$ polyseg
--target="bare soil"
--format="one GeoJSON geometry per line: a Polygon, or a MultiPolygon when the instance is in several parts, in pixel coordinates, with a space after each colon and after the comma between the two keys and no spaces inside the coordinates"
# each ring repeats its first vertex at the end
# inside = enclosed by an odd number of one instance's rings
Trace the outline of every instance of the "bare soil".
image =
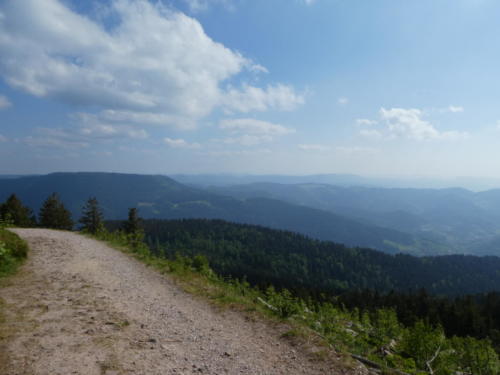
{"type": "Polygon", "coordinates": [[[128,256],[99,242],[74,233],[41,229],[15,229],[14,231],[28,242],[31,251],[27,263],[0,288],[0,310],[4,312],[0,319],[0,375],[40,374],[55,375],[83,374],[87,375],[158,374],[322,374],[363,373],[361,368],[348,370],[341,364],[331,360],[320,360],[279,336],[287,330],[287,326],[251,319],[244,313],[217,309],[209,304],[180,290],[171,280],[128,256]]]}

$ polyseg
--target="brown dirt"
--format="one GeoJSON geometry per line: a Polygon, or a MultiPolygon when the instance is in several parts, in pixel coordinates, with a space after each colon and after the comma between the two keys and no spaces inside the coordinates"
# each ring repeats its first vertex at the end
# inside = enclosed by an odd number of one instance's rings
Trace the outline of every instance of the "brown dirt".
{"type": "Polygon", "coordinates": [[[102,243],[74,233],[41,229],[15,229],[14,231],[27,241],[31,250],[29,259],[17,275],[13,276],[0,289],[0,309],[5,313],[0,319],[0,375],[40,374],[55,375],[83,374],[87,375],[162,374],[321,374],[363,373],[361,369],[347,370],[331,361],[316,360],[279,336],[287,328],[257,320],[253,321],[240,312],[220,311],[182,291],[168,278],[102,243]]]}

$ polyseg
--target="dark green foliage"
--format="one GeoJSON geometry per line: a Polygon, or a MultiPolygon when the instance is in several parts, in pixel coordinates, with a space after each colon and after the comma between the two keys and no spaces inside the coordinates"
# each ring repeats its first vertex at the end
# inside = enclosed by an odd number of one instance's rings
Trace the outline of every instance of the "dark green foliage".
{"type": "Polygon", "coordinates": [[[128,214],[128,220],[123,224],[123,228],[126,234],[134,234],[139,232],[142,231],[141,223],[142,219],[138,216],[138,212],[137,208],[130,208],[128,214]]]}
{"type": "Polygon", "coordinates": [[[45,201],[42,206],[40,210],[39,217],[39,223],[41,227],[56,229],[68,230],[72,230],[73,226],[73,222],[71,218],[71,214],[64,206],[62,202],[61,202],[57,193],[52,193],[45,201]]]}
{"type": "Polygon", "coordinates": [[[36,219],[32,211],[29,207],[24,206],[15,194],[11,194],[6,202],[0,205],[0,221],[7,222],[15,226],[22,227],[31,227],[36,225],[36,219]]]}
{"type": "MultiPolygon", "coordinates": [[[[305,300],[299,298],[285,288],[279,291],[270,285],[265,292],[251,287],[248,282],[230,278],[222,278],[214,274],[210,268],[207,259],[200,255],[187,256],[177,252],[172,255],[172,259],[159,258],[143,245],[130,249],[136,257],[164,272],[172,272],[190,285],[190,290],[227,304],[237,301],[253,310],[265,308],[267,312],[301,327],[306,326],[315,331],[337,349],[357,354],[377,363],[382,369],[395,368],[412,374],[431,373],[438,375],[475,374],[498,375],[499,365],[498,357],[488,340],[484,340],[456,337],[450,338],[445,336],[441,328],[419,319],[415,324],[406,327],[400,323],[394,310],[390,309],[375,309],[372,313],[362,312],[358,309],[347,309],[339,304],[328,302],[320,302],[312,298],[305,300]]],[[[97,236],[122,246],[128,244],[127,234],[122,231],[111,232],[103,231],[97,236]]]]}
{"type": "Polygon", "coordinates": [[[18,265],[27,257],[28,245],[15,234],[4,229],[5,228],[0,227],[0,277],[10,274],[15,271],[18,265]]]}
{"type": "Polygon", "coordinates": [[[130,208],[128,215],[128,220],[123,223],[123,229],[128,239],[130,245],[135,248],[142,244],[144,237],[144,232],[141,226],[142,219],[138,216],[138,212],[137,208],[130,208]]]}
{"type": "Polygon", "coordinates": [[[95,234],[104,229],[103,220],[103,215],[100,208],[97,199],[94,197],[90,197],[83,209],[83,214],[79,221],[82,225],[82,230],[92,234],[95,234]]]}
{"type": "MultiPolygon", "coordinates": [[[[176,252],[191,256],[201,254],[207,257],[211,266],[217,273],[237,278],[246,277],[250,283],[265,288],[270,285],[291,290],[300,295],[334,294],[347,290],[375,289],[381,292],[426,289],[431,293],[451,295],[480,293],[496,290],[500,284],[500,257],[448,256],[419,258],[406,255],[390,255],[369,249],[351,248],[339,244],[314,240],[292,232],[279,231],[261,227],[231,223],[218,220],[145,220],[143,224],[147,241],[157,254],[165,254],[171,259],[176,252]]],[[[114,223],[114,229],[120,227],[121,223],[114,223]]]]}

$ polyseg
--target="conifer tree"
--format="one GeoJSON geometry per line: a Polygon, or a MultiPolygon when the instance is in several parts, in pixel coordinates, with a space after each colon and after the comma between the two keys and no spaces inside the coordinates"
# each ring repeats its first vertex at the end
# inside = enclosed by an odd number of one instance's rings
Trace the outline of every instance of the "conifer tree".
{"type": "Polygon", "coordinates": [[[39,216],[39,220],[40,226],[47,228],[68,230],[72,230],[73,226],[73,222],[71,217],[71,213],[66,209],[56,193],[52,193],[46,200],[43,204],[40,210],[39,216]]]}
{"type": "Polygon", "coordinates": [[[9,222],[16,226],[23,227],[28,227],[36,225],[36,219],[33,214],[32,210],[28,207],[24,206],[17,196],[13,193],[6,201],[6,202],[0,205],[0,220],[5,222],[9,222]]]}
{"type": "Polygon", "coordinates": [[[90,197],[87,202],[83,208],[83,216],[79,219],[79,223],[83,225],[81,230],[94,234],[104,230],[103,219],[103,215],[99,207],[96,197],[90,197]]]}
{"type": "Polygon", "coordinates": [[[138,212],[137,208],[130,208],[128,214],[128,219],[124,224],[124,228],[123,228],[127,234],[133,234],[137,233],[141,231],[141,224],[140,226],[141,218],[138,216],[138,212]]]}
{"type": "Polygon", "coordinates": [[[128,237],[130,242],[133,247],[137,247],[141,243],[144,238],[144,232],[141,227],[141,223],[142,219],[138,216],[138,212],[137,208],[130,208],[128,215],[128,220],[124,223],[123,228],[128,237]]]}

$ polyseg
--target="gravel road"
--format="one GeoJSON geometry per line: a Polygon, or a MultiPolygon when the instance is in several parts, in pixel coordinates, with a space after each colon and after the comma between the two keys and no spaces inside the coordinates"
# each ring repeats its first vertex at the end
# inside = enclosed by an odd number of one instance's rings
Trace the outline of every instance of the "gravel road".
{"type": "Polygon", "coordinates": [[[0,332],[0,375],[38,374],[57,375],[80,374],[84,375],[161,374],[337,374],[356,372],[344,370],[328,361],[314,360],[279,336],[286,328],[250,319],[242,313],[218,310],[207,303],[182,291],[169,279],[126,255],[110,248],[102,243],[74,233],[41,229],[14,229],[16,233],[26,240],[30,246],[30,257],[19,273],[0,289],[0,297],[4,302],[5,317],[0,332]]]}

